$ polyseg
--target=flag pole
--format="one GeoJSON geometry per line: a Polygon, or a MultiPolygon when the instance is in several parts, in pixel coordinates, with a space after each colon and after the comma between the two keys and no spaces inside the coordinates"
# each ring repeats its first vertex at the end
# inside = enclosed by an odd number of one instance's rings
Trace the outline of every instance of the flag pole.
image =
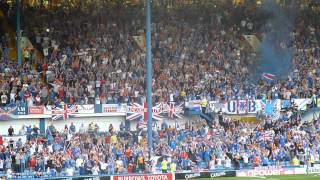
{"type": "Polygon", "coordinates": [[[16,0],[17,15],[16,20],[17,21],[16,24],[16,43],[17,53],[17,57],[18,65],[21,66],[22,62],[21,41],[21,32],[20,13],[21,15],[20,8],[20,0],[16,0]]]}
{"type": "Polygon", "coordinates": [[[148,144],[150,152],[152,152],[153,146],[152,127],[152,66],[151,37],[151,0],[147,0],[146,7],[146,48],[147,54],[146,58],[147,72],[146,76],[147,82],[147,88],[146,86],[147,92],[147,111],[148,123],[147,128],[148,140],[148,144]]]}

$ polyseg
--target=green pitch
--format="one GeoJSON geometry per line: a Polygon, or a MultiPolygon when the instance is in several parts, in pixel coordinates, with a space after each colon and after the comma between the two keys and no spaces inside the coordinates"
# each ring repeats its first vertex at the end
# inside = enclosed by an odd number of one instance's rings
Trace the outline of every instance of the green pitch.
{"type": "Polygon", "coordinates": [[[287,175],[285,176],[271,176],[253,177],[234,177],[216,178],[202,178],[198,180],[210,180],[214,179],[219,180],[320,180],[320,175],[287,175]]]}

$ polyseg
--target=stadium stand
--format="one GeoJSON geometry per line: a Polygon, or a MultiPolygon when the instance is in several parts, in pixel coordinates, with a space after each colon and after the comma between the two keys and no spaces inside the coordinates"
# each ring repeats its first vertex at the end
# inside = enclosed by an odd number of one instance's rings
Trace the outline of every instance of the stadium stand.
{"type": "MultiPolygon", "coordinates": [[[[130,173],[171,172],[186,170],[221,169],[235,169],[275,165],[292,166],[308,164],[312,165],[319,161],[320,148],[319,121],[303,122],[298,117],[288,120],[266,118],[257,124],[234,121],[230,118],[223,115],[219,120],[204,113],[200,115],[211,123],[200,122],[171,127],[164,127],[154,131],[154,151],[153,157],[146,146],[146,132],[126,132],[123,126],[116,132],[111,125],[108,132],[98,132],[95,124],[77,129],[72,125],[59,132],[51,125],[44,134],[39,134],[37,127],[23,127],[20,133],[28,136],[27,142],[18,141],[14,143],[0,139],[0,171],[12,177],[44,177],[130,173]]],[[[263,41],[275,24],[271,23],[272,15],[267,10],[250,5],[236,7],[232,4],[222,3],[211,6],[190,5],[170,11],[159,9],[154,12],[152,37],[153,67],[154,80],[153,87],[153,102],[181,102],[198,99],[225,101],[237,99],[277,99],[308,98],[319,95],[320,73],[319,65],[320,49],[320,30],[318,14],[313,14],[305,10],[299,10],[287,33],[288,39],[279,38],[274,48],[280,52],[291,52],[290,64],[279,64],[289,71],[284,78],[275,70],[275,76],[261,76],[259,60],[266,55],[255,50],[252,42],[243,37],[244,34],[253,35],[263,41]]],[[[1,38],[0,90],[1,107],[11,103],[33,105],[58,105],[62,103],[74,104],[117,103],[145,102],[145,58],[144,45],[139,40],[144,34],[143,12],[140,6],[111,8],[92,5],[75,9],[60,8],[46,11],[43,7],[23,7],[23,35],[29,38],[35,49],[23,49],[23,66],[19,67],[9,56],[11,38],[4,34],[1,38]],[[43,52],[43,58],[37,55],[37,51],[43,52]]],[[[7,19],[14,17],[14,8],[2,6],[7,19]]],[[[277,63],[272,65],[274,69],[279,68],[277,63]]],[[[284,11],[291,10],[285,6],[284,11]]],[[[287,6],[297,6],[293,3],[287,6]]]]}

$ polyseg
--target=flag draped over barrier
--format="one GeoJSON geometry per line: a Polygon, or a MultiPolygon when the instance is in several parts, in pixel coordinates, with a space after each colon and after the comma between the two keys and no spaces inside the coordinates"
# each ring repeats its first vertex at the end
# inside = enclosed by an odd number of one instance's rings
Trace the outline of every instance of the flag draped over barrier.
{"type": "Polygon", "coordinates": [[[11,114],[16,111],[17,107],[13,107],[13,108],[6,109],[2,108],[0,108],[0,120],[10,120],[11,118],[11,114]]]}
{"type": "MultiPolygon", "coordinates": [[[[183,107],[183,103],[177,106],[172,102],[170,104],[164,103],[160,103],[153,107],[152,110],[152,118],[156,120],[163,120],[164,116],[162,115],[166,114],[170,118],[174,118],[174,117],[178,118],[182,118],[182,114],[184,113],[183,107]]],[[[127,118],[125,118],[129,121],[131,121],[139,118],[144,119],[147,117],[147,106],[145,102],[144,105],[141,105],[137,103],[133,103],[127,106],[127,118]]]]}
{"type": "MultiPolygon", "coordinates": [[[[52,120],[66,120],[73,117],[89,117],[98,116],[96,115],[102,113],[108,116],[125,116],[128,121],[136,120],[140,118],[144,119],[147,115],[147,108],[146,104],[133,103],[129,104],[97,104],[75,105],[62,105],[57,107],[53,106],[28,106],[24,104],[11,104],[0,108],[0,120],[5,120],[27,118],[26,116],[30,116],[30,118],[52,118],[52,120]]],[[[292,105],[296,106],[298,110],[307,110],[310,103],[320,102],[316,100],[312,101],[310,98],[304,99],[290,99],[292,100],[284,99],[285,100],[277,99],[272,100],[262,99],[250,99],[246,99],[230,100],[226,102],[210,101],[207,108],[208,112],[216,112],[220,111],[227,114],[234,115],[256,114],[261,113],[273,119],[278,119],[280,116],[280,112],[292,106],[292,105]]],[[[189,112],[188,114],[201,111],[201,100],[195,100],[178,104],[173,102],[167,103],[159,103],[152,107],[152,118],[155,120],[182,118],[185,110],[189,112]]]]}
{"type": "Polygon", "coordinates": [[[52,120],[66,120],[75,116],[77,112],[78,112],[77,107],[76,105],[67,105],[65,104],[60,107],[58,107],[56,106],[52,107],[52,120]]]}

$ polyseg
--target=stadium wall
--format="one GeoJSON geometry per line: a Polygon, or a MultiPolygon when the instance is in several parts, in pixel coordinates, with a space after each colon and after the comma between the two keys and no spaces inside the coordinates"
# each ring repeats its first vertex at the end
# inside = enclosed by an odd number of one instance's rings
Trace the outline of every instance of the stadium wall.
{"type": "Polygon", "coordinates": [[[52,121],[52,119],[46,119],[45,126],[46,128],[52,124],[53,124],[58,131],[62,131],[67,124],[68,128],[71,124],[72,123],[75,125],[77,130],[79,129],[82,124],[83,124],[86,129],[88,127],[90,123],[96,123],[99,127],[99,131],[107,131],[109,127],[110,124],[112,124],[115,129],[115,130],[119,130],[119,127],[122,121],[123,123],[125,119],[125,116],[109,116],[107,117],[76,117],[69,119],[65,121],[64,120],[56,121],[52,121]]]}
{"type": "Polygon", "coordinates": [[[11,126],[13,127],[15,132],[14,132],[16,135],[23,126],[24,125],[28,125],[26,126],[32,125],[30,126],[36,125],[38,128],[40,122],[39,118],[31,118],[29,119],[14,119],[6,121],[0,121],[0,125],[1,129],[0,134],[3,135],[7,135],[8,133],[7,129],[11,126]]]}
{"type": "MultiPolygon", "coordinates": [[[[121,115],[113,115],[115,116],[110,116],[88,117],[76,117],[66,120],[53,121],[49,118],[45,118],[43,122],[41,119],[43,118],[31,118],[15,119],[4,121],[0,121],[0,126],[2,130],[0,131],[0,135],[8,135],[8,129],[11,125],[15,130],[14,134],[18,134],[23,125],[28,126],[35,126],[39,127],[41,132],[44,133],[46,128],[52,124],[53,124],[58,131],[64,130],[65,125],[70,126],[72,122],[76,127],[78,131],[82,123],[86,129],[91,122],[96,123],[99,127],[99,131],[105,131],[109,130],[108,129],[111,123],[116,131],[120,130],[120,126],[121,122],[125,123],[129,123],[128,127],[131,131],[135,131],[138,123],[138,121],[125,122],[125,117],[127,116],[121,115]]],[[[194,121],[196,119],[188,118],[183,118],[178,120],[172,120],[154,121],[154,127],[160,128],[163,122],[164,123],[169,126],[176,127],[178,123],[181,127],[185,123],[194,121]]]]}

